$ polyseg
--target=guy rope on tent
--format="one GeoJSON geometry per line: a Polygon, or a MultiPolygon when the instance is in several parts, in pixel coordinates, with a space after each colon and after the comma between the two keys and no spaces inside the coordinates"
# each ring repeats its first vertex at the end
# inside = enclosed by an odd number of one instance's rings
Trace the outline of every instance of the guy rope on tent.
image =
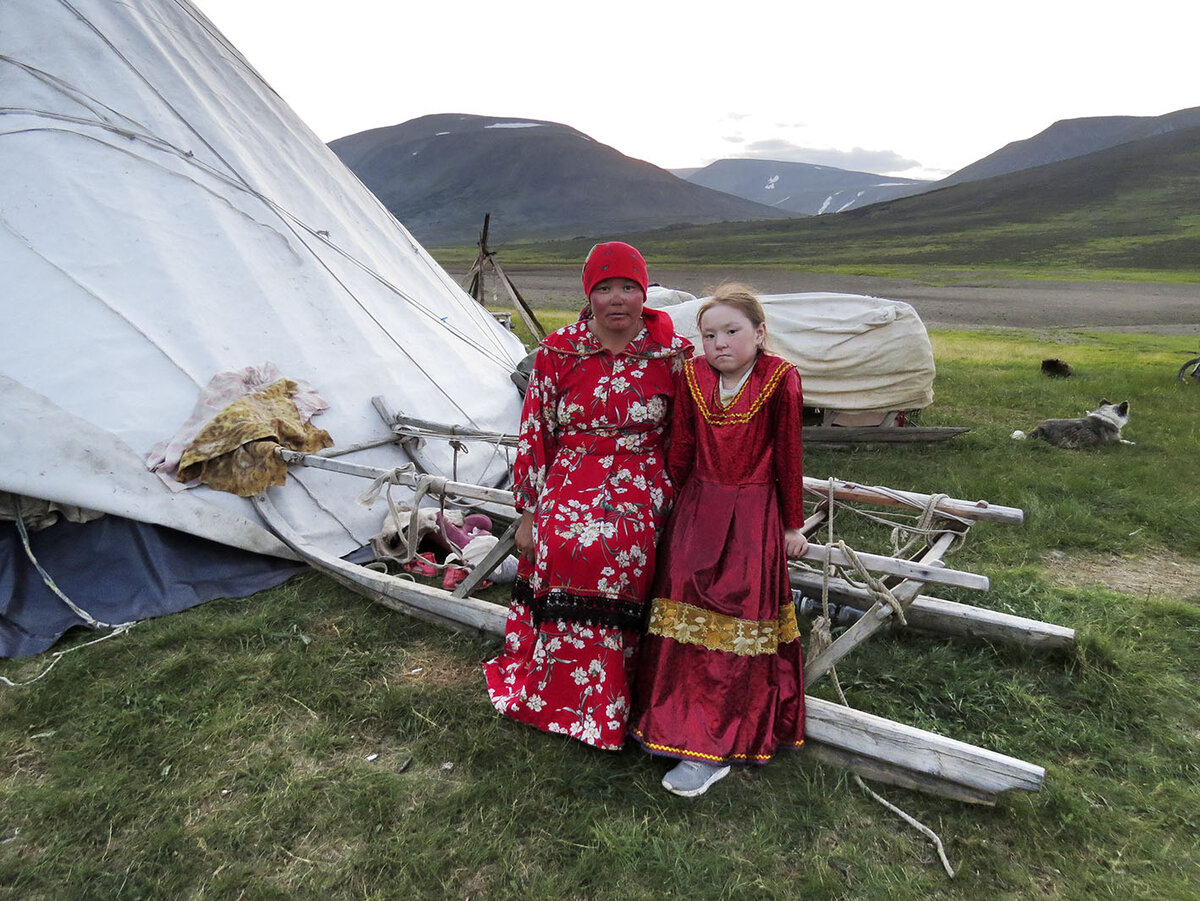
{"type": "MultiPolygon", "coordinates": [[[[814,626],[814,635],[827,634],[831,600],[840,608],[839,620],[854,620],[836,640],[818,641],[809,649],[804,676],[809,687],[834,671],[834,666],[875,633],[902,624],[923,631],[1045,648],[1061,647],[1075,640],[1070,629],[921,594],[931,584],[981,591],[989,587],[987,576],[946,567],[944,557],[964,539],[972,524],[979,521],[1020,525],[1024,513],[1015,507],[805,477],[804,490],[822,501],[803,527],[811,542],[803,560],[794,563],[789,576],[800,606],[818,597],[827,620],[814,626]],[[834,510],[857,512],[892,529],[893,554],[861,553],[832,537],[834,510]],[[859,506],[884,507],[890,514],[860,511],[859,506]],[[814,540],[823,524],[829,537],[825,544],[814,540]]],[[[507,608],[471,596],[478,586],[513,549],[514,498],[509,490],[465,483],[429,474],[420,464],[420,443],[437,439],[511,447],[515,437],[410,419],[390,411],[382,397],[372,401],[391,431],[393,440],[407,450],[415,465],[389,470],[338,461],[333,450],[316,453],[276,450],[289,465],[315,467],[369,479],[375,483],[364,502],[387,486],[404,486],[429,499],[481,507],[509,526],[493,549],[452,592],[350,563],[311,545],[289,526],[266,492],[252,499],[259,515],[281,540],[315,567],[380,604],[447,627],[503,635],[507,608]]],[[[975,803],[992,805],[1004,791],[1038,791],[1046,773],[1040,766],[808,695],[805,748],[817,758],[875,780],[975,803]]],[[[416,553],[410,545],[401,556],[416,553]]]]}

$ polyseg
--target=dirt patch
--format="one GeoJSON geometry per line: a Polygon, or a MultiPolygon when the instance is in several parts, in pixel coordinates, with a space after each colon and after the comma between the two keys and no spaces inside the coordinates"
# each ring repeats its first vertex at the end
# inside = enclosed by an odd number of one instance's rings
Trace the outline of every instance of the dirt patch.
{"type": "Polygon", "coordinates": [[[435,648],[417,646],[408,650],[388,671],[387,681],[394,684],[403,681],[413,681],[440,688],[472,687],[483,682],[478,662],[459,660],[435,648]]]}
{"type": "Polygon", "coordinates": [[[1046,557],[1047,575],[1054,584],[1071,588],[1090,588],[1101,587],[1132,596],[1176,599],[1200,602],[1200,561],[1190,560],[1168,551],[1158,550],[1140,553],[1137,557],[1127,557],[1116,554],[1067,554],[1052,550],[1046,557]]]}

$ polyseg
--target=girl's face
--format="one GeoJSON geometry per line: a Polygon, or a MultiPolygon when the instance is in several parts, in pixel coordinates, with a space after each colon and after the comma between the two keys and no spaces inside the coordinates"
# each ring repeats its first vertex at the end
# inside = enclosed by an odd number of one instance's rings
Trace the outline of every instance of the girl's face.
{"type": "Polygon", "coordinates": [[[704,353],[708,364],[724,375],[728,383],[738,380],[752,367],[765,338],[765,324],[755,327],[743,312],[727,304],[718,304],[703,314],[700,326],[704,353]]]}

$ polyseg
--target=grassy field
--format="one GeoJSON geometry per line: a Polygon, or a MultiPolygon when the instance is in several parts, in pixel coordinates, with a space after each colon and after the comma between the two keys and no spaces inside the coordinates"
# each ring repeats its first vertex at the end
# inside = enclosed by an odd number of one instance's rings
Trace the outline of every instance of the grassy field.
{"type": "MultiPolygon", "coordinates": [[[[887,787],[881,793],[940,834],[958,877],[950,881],[927,840],[867,796],[845,773],[794,753],[734,775],[697,800],[675,799],[657,785],[666,765],[634,749],[606,754],[508,722],[491,711],[477,665],[498,650],[498,642],[451,634],[392,613],[311,573],[249,599],[217,602],[135,627],[127,636],[67,654],[47,676],[26,687],[0,689],[0,898],[513,898],[1184,899],[1200,897],[1200,537],[1200,387],[1173,381],[1194,338],[1084,332],[1005,332],[935,332],[936,397],[922,424],[972,427],[948,444],[807,449],[806,473],[1022,507],[1025,526],[978,525],[948,564],[991,576],[986,595],[939,594],[1076,628],[1077,648],[1053,655],[898,632],[878,637],[843,662],[837,672],[852,706],[1043,765],[1048,773],[1042,792],[1007,796],[991,809],[887,787]],[[1073,453],[1008,437],[1045,417],[1078,415],[1102,398],[1131,401],[1130,445],[1073,453]],[[1043,357],[1065,358],[1077,371],[1069,380],[1047,380],[1038,370],[1043,357]]],[[[859,550],[886,552],[887,534],[846,522],[859,550]]],[[[31,678],[51,660],[0,661],[9,679],[31,678]]],[[[832,699],[828,679],[812,692],[832,699]]]]}
{"type": "MultiPolygon", "coordinates": [[[[1200,278],[1195,262],[1200,252],[1200,221],[1195,216],[1177,220],[1178,231],[1165,238],[1126,242],[1104,235],[1088,236],[1085,223],[1073,216],[1060,223],[1002,223],[982,230],[967,223],[950,223],[942,233],[935,224],[927,234],[873,232],[868,222],[789,220],[784,222],[726,223],[615,236],[632,242],[656,268],[712,269],[717,274],[732,266],[912,279],[931,284],[946,284],[988,278],[1195,284],[1200,278]]],[[[509,243],[500,250],[502,265],[515,272],[520,266],[578,268],[596,240],[589,238],[535,244],[509,243]]],[[[460,247],[436,249],[435,256],[442,265],[466,270],[475,259],[477,248],[460,247]]]]}

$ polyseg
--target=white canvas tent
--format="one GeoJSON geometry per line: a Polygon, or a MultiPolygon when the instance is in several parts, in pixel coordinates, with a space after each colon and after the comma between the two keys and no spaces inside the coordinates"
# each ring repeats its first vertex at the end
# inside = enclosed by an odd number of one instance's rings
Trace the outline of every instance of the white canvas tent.
{"type": "MultiPolygon", "coordinates": [[[[841,422],[853,421],[849,416],[859,416],[862,424],[876,424],[887,413],[923,409],[932,403],[935,367],[931,344],[924,325],[911,305],[901,301],[844,293],[811,292],[761,296],[768,327],[768,348],[796,364],[802,376],[805,405],[838,413],[841,422]]],[[[699,353],[703,353],[696,317],[706,298],[693,298],[676,291],[652,288],[647,302],[668,312],[678,333],[692,341],[699,353]]]]}
{"type": "MultiPolygon", "coordinates": [[[[515,431],[522,399],[508,377],[524,348],[450,278],[187,0],[5,0],[0,13],[0,491],[154,523],[249,551],[290,554],[261,524],[248,501],[203,487],[175,492],[146,468],[146,454],[185,424],[202,389],[215,374],[273,363],[284,377],[309,383],[331,406],[314,421],[342,448],[389,435],[370,399],[378,394],[407,415],[494,431],[515,431]]],[[[383,514],[354,502],[360,488],[333,474],[304,469],[271,496],[304,539],[338,556],[364,545],[376,531],[383,514]]],[[[509,470],[503,451],[483,449],[458,461],[460,479],[495,485],[509,470]]],[[[391,468],[407,461],[401,451],[390,445],[352,455],[355,461],[391,468]]],[[[449,475],[450,450],[428,447],[424,463],[449,475]]]]}

